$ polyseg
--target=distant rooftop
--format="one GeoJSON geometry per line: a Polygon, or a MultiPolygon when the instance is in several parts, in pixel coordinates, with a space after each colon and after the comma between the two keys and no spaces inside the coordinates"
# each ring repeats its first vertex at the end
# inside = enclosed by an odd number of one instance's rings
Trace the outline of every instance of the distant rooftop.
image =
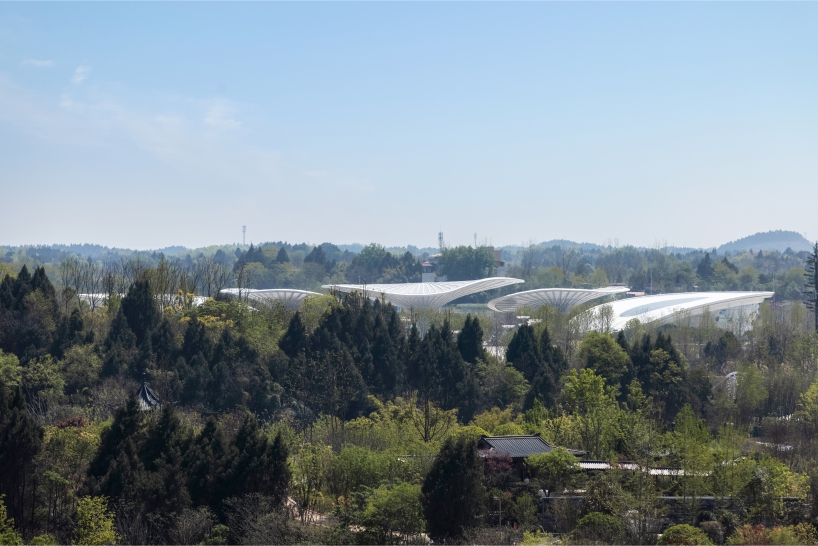
{"type": "MultiPolygon", "coordinates": [[[[557,446],[553,446],[543,439],[539,434],[534,435],[483,436],[478,444],[478,448],[485,453],[498,454],[506,454],[513,458],[525,458],[532,455],[551,452],[557,446]]],[[[586,455],[585,451],[566,448],[569,453],[578,457],[586,455]]]]}

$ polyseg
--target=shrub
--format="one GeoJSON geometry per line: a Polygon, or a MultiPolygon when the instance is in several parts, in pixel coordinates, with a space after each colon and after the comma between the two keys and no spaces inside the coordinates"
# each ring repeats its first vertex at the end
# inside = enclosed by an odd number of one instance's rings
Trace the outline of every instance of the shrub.
{"type": "Polygon", "coordinates": [[[572,534],[575,541],[588,544],[593,543],[616,544],[620,543],[624,539],[625,533],[624,526],[620,519],[598,512],[592,512],[581,518],[578,523],[572,534]]]}
{"type": "Polygon", "coordinates": [[[705,521],[700,524],[700,527],[707,535],[714,544],[723,544],[725,536],[724,528],[721,523],[714,521],[705,521]]]}
{"type": "Polygon", "coordinates": [[[658,541],[658,545],[712,545],[713,543],[706,533],[701,529],[692,526],[687,524],[678,524],[670,527],[661,535],[658,541]]]}
{"type": "Polygon", "coordinates": [[[802,544],[794,531],[793,527],[783,527],[766,528],[762,525],[758,525],[754,526],[747,524],[736,529],[735,533],[728,539],[727,543],[734,545],[793,545],[802,544]]]}

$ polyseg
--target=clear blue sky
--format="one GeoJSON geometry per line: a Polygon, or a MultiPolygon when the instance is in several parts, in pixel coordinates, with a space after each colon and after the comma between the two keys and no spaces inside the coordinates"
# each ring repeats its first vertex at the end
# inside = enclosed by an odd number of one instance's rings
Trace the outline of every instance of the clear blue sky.
{"type": "Polygon", "coordinates": [[[582,241],[709,246],[768,229],[792,229],[818,238],[818,3],[148,3],[0,3],[0,244],[87,242],[138,248],[235,242],[246,223],[248,241],[276,240],[433,246],[441,227],[449,244],[472,243],[473,234],[496,245],[560,238],[582,241]]]}

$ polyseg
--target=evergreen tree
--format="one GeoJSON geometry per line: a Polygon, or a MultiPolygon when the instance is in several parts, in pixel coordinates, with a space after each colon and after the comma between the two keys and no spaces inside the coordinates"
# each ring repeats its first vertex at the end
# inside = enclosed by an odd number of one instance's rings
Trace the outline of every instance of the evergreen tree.
{"type": "Polygon", "coordinates": [[[206,331],[204,323],[200,321],[194,315],[188,323],[183,339],[183,343],[179,354],[188,361],[200,353],[206,360],[212,357],[213,345],[206,331]]]}
{"type": "Polygon", "coordinates": [[[130,287],[126,296],[122,299],[121,308],[131,330],[135,335],[137,345],[141,345],[159,323],[160,315],[153,293],[147,280],[138,280],[130,287]]]}
{"type": "Polygon", "coordinates": [[[187,453],[184,461],[189,492],[194,506],[208,505],[215,511],[220,509],[219,504],[223,496],[219,491],[225,476],[227,466],[232,457],[231,448],[224,435],[222,428],[214,418],[209,417],[201,433],[196,437],[187,453]]]}
{"type": "Polygon", "coordinates": [[[279,342],[279,347],[288,357],[293,358],[300,352],[304,351],[307,346],[307,337],[306,330],[301,320],[300,313],[296,312],[290,320],[288,328],[286,332],[279,342]]]}
{"type": "Polygon", "coordinates": [[[805,275],[806,281],[804,290],[806,298],[806,305],[813,313],[814,322],[816,331],[818,331],[818,242],[816,242],[806,262],[805,275]]]}
{"type": "Polygon", "coordinates": [[[34,526],[34,512],[36,505],[33,501],[36,492],[35,459],[41,448],[44,430],[28,413],[24,396],[18,387],[12,392],[7,389],[4,383],[0,379],[0,470],[0,500],[4,495],[8,514],[24,534],[34,526]]]}
{"type": "Polygon", "coordinates": [[[452,541],[462,537],[466,529],[476,525],[484,505],[485,489],[482,482],[483,468],[474,442],[460,436],[459,440],[447,439],[435,459],[422,487],[423,505],[429,537],[436,542],[452,541]]]}
{"type": "Polygon", "coordinates": [[[225,473],[225,479],[217,494],[225,498],[254,493],[259,493],[273,498],[277,506],[281,505],[286,498],[290,477],[290,470],[287,462],[288,452],[279,433],[272,443],[264,432],[259,429],[255,418],[248,414],[236,435],[232,456],[225,473]]]}
{"type": "Polygon", "coordinates": [[[88,475],[92,482],[92,485],[102,479],[108,471],[111,464],[122,450],[124,443],[139,432],[141,425],[141,415],[139,411],[138,404],[135,397],[131,397],[125,405],[117,410],[110,428],[104,431],[100,439],[100,444],[96,454],[89,466],[88,475]]]}
{"type": "Polygon", "coordinates": [[[108,335],[104,343],[105,357],[102,373],[107,376],[119,375],[125,372],[129,367],[132,360],[135,356],[135,350],[136,338],[129,326],[121,306],[109,329],[108,335]]]}
{"type": "Polygon", "coordinates": [[[151,343],[156,365],[161,370],[172,370],[172,366],[175,362],[175,357],[177,351],[175,337],[170,322],[167,318],[163,318],[154,332],[151,337],[151,343]]]}
{"type": "Polygon", "coordinates": [[[315,263],[324,267],[327,268],[328,264],[326,255],[323,250],[321,246],[315,246],[312,250],[304,259],[304,263],[315,263]]]}
{"type": "Polygon", "coordinates": [[[700,262],[697,267],[697,273],[698,277],[704,281],[709,282],[711,279],[714,272],[714,266],[713,266],[709,252],[706,252],[704,258],[700,262]]]}
{"type": "Polygon", "coordinates": [[[287,263],[291,262],[290,261],[289,255],[284,247],[282,247],[277,254],[276,258],[276,262],[280,264],[287,263]]]}
{"type": "Polygon", "coordinates": [[[540,352],[540,347],[533,327],[527,324],[523,324],[518,328],[509,344],[506,354],[506,360],[522,373],[526,380],[532,381],[542,367],[542,356],[540,352]]]}
{"type": "Polygon", "coordinates": [[[567,362],[561,349],[553,345],[547,328],[544,328],[539,338],[539,350],[541,357],[541,366],[531,382],[531,386],[524,402],[524,409],[529,409],[533,407],[537,399],[545,401],[546,405],[550,407],[554,405],[560,389],[560,379],[562,375],[568,368],[567,362]]]}
{"type": "Polygon", "coordinates": [[[483,346],[483,332],[479,320],[476,316],[472,318],[471,315],[467,315],[465,323],[457,339],[457,343],[458,349],[464,361],[474,365],[478,359],[485,360],[485,352],[483,346]]]}
{"type": "Polygon", "coordinates": [[[685,374],[681,356],[673,345],[670,337],[659,333],[654,344],[649,334],[644,335],[641,340],[632,344],[630,354],[634,374],[641,384],[644,394],[653,398],[663,409],[662,416],[669,423],[686,401],[685,380],[685,374]]]}

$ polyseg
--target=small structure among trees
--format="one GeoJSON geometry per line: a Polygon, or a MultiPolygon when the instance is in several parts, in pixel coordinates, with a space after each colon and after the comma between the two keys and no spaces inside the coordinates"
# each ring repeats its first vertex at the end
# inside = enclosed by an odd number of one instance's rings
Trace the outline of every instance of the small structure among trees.
{"type": "Polygon", "coordinates": [[[161,407],[161,401],[150,388],[147,383],[143,373],[143,381],[137,393],[137,402],[141,411],[147,411],[161,407]]]}
{"type": "MultiPolygon", "coordinates": [[[[477,443],[478,452],[481,457],[487,457],[504,455],[511,458],[513,469],[520,474],[522,480],[525,470],[525,461],[528,457],[551,452],[558,448],[549,443],[538,434],[527,435],[483,436],[477,443]]],[[[569,453],[577,458],[587,456],[587,451],[565,448],[569,453]]]]}

